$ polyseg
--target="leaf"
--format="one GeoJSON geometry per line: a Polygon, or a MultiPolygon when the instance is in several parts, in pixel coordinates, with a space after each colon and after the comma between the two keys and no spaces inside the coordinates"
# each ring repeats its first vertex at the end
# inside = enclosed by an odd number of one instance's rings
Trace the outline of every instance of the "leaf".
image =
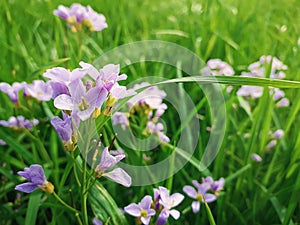
{"type": "Polygon", "coordinates": [[[28,206],[26,214],[25,223],[25,225],[31,225],[36,224],[38,211],[40,206],[42,193],[40,191],[39,193],[33,194],[30,195],[29,200],[28,206]]]}
{"type": "Polygon", "coordinates": [[[120,225],[120,224],[124,225],[128,225],[124,215],[121,213],[117,205],[112,197],[101,184],[97,181],[94,186],[90,189],[88,197],[89,202],[93,210],[97,216],[101,221],[106,221],[109,217],[111,222],[110,224],[120,225]]]}

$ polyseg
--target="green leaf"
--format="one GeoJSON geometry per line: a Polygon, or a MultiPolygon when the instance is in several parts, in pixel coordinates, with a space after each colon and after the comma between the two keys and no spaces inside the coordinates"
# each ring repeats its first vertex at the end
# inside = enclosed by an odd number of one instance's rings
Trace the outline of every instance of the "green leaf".
{"type": "Polygon", "coordinates": [[[118,225],[123,224],[121,225],[126,225],[128,224],[125,218],[125,217],[120,211],[117,205],[112,197],[102,185],[97,181],[94,186],[90,189],[88,197],[89,203],[90,203],[93,210],[96,215],[101,221],[106,221],[109,217],[111,222],[110,224],[118,225]]]}
{"type": "Polygon", "coordinates": [[[25,225],[31,225],[36,224],[38,212],[40,206],[42,193],[40,191],[39,193],[31,194],[29,200],[26,216],[25,221],[25,225]]]}

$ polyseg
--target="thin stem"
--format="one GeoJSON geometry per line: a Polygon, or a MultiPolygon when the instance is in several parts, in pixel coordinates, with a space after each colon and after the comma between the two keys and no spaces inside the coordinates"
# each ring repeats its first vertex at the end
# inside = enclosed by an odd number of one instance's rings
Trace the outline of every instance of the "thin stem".
{"type": "Polygon", "coordinates": [[[82,206],[82,210],[83,220],[85,225],[88,225],[88,221],[87,208],[87,201],[86,182],[86,171],[87,167],[85,157],[82,162],[83,163],[82,170],[83,168],[82,174],[82,178],[81,191],[82,197],[81,195],[82,206]]]}
{"type": "Polygon", "coordinates": [[[79,187],[81,187],[81,184],[78,177],[77,170],[77,165],[74,153],[74,151],[71,152],[71,156],[72,158],[74,163],[73,167],[73,171],[74,173],[75,179],[79,187]]]}
{"type": "Polygon", "coordinates": [[[53,191],[53,196],[63,205],[68,209],[72,211],[73,211],[73,212],[78,214],[79,212],[74,208],[69,205],[63,200],[54,192],[53,191]]]}

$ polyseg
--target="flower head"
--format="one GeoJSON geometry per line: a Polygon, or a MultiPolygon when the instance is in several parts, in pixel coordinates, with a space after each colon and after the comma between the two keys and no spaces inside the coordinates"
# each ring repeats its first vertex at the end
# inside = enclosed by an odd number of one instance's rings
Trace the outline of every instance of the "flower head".
{"type": "Polygon", "coordinates": [[[28,193],[32,192],[38,188],[42,189],[41,190],[51,194],[54,190],[54,186],[49,182],[46,179],[43,168],[39,165],[38,164],[34,164],[29,167],[30,168],[25,168],[24,171],[20,171],[19,170],[18,175],[22,176],[28,180],[31,181],[26,183],[22,184],[16,186],[15,189],[16,190],[23,192],[28,193]]]}
{"type": "Polygon", "coordinates": [[[156,194],[158,194],[160,199],[159,202],[163,207],[163,209],[160,214],[159,216],[156,224],[158,225],[162,225],[166,223],[170,215],[175,219],[177,220],[180,216],[180,212],[178,210],[172,209],[177,206],[183,201],[184,197],[183,195],[179,193],[175,193],[171,195],[170,194],[168,189],[160,186],[156,194]]]}
{"type": "Polygon", "coordinates": [[[192,209],[194,213],[197,213],[200,209],[200,203],[204,202],[205,201],[209,203],[215,201],[217,197],[213,194],[207,193],[207,192],[211,187],[211,185],[207,182],[200,184],[196,181],[193,181],[193,183],[196,188],[196,189],[193,187],[189,185],[184,186],[183,191],[191,198],[197,200],[192,202],[192,209]]]}
{"type": "Polygon", "coordinates": [[[0,146],[3,146],[7,144],[4,140],[0,139],[0,146]]]}
{"type": "Polygon", "coordinates": [[[93,219],[93,225],[103,225],[103,224],[100,220],[95,217],[93,219]]]}
{"type": "Polygon", "coordinates": [[[93,10],[90,6],[85,7],[80,4],[76,3],[73,3],[70,8],[68,8],[62,5],[59,6],[58,9],[53,12],[54,14],[55,15],[67,21],[68,25],[71,29],[74,32],[81,31],[83,25],[90,29],[90,31],[100,31],[108,27],[104,15],[100,14],[99,14],[93,10]]]}
{"type": "Polygon", "coordinates": [[[207,66],[206,67],[202,69],[202,74],[205,76],[210,76],[208,75],[217,76],[223,75],[228,76],[232,76],[234,75],[234,71],[232,67],[230,65],[223,61],[219,59],[211,59],[207,62],[207,66]]]}
{"type": "Polygon", "coordinates": [[[43,101],[48,101],[52,98],[53,92],[53,90],[51,84],[48,82],[45,83],[44,81],[40,80],[34,80],[32,84],[27,84],[25,87],[25,92],[27,96],[30,96],[38,100],[43,101]]]}
{"type": "Polygon", "coordinates": [[[12,102],[15,103],[17,103],[19,99],[18,96],[19,91],[24,89],[25,85],[26,87],[26,82],[20,82],[22,83],[16,82],[15,82],[11,85],[7,84],[9,83],[1,82],[0,85],[0,91],[7,94],[12,102]]]}
{"type": "Polygon", "coordinates": [[[155,214],[156,213],[154,209],[151,209],[152,200],[151,196],[147,195],[141,200],[141,202],[137,204],[136,203],[132,203],[124,208],[125,212],[133,216],[138,217],[142,224],[148,225],[150,221],[151,216],[154,216],[155,214]]]}
{"type": "Polygon", "coordinates": [[[19,116],[15,117],[13,116],[9,118],[8,121],[0,120],[0,126],[10,127],[16,130],[27,129],[31,130],[34,127],[32,126],[36,126],[39,122],[37,119],[29,120],[25,119],[23,116],[19,116]]]}
{"type": "Polygon", "coordinates": [[[94,176],[98,178],[102,177],[103,176],[107,177],[114,181],[123,185],[124,186],[129,187],[131,184],[131,178],[124,170],[120,168],[116,168],[109,172],[105,172],[109,169],[110,169],[115,166],[118,162],[124,158],[125,158],[125,154],[119,154],[115,156],[111,155],[109,152],[108,147],[105,147],[101,155],[100,163],[96,166],[94,176]]]}
{"type": "Polygon", "coordinates": [[[252,159],[257,162],[261,162],[262,160],[261,156],[257,155],[259,154],[253,153],[251,156],[252,159]]]}

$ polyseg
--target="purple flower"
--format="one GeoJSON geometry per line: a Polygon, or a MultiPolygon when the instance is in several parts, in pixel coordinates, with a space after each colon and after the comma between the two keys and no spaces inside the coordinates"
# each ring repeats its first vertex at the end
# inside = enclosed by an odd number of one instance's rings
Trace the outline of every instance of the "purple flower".
{"type": "Polygon", "coordinates": [[[4,140],[0,139],[0,146],[3,146],[7,144],[4,140]]]}
{"type": "MultiPolygon", "coordinates": [[[[202,182],[203,184],[206,183],[210,185],[210,188],[212,192],[217,192],[223,190],[225,182],[225,179],[224,178],[220,178],[220,179],[216,181],[215,182],[211,176],[209,176],[205,178],[202,178],[202,182]]],[[[200,187],[201,183],[200,185],[196,180],[193,180],[192,183],[193,183],[195,187],[200,187]]]]}
{"type": "Polygon", "coordinates": [[[237,92],[237,95],[240,96],[246,97],[259,98],[262,96],[263,92],[263,87],[255,86],[244,86],[246,85],[242,86],[237,92]]]}
{"type": "Polygon", "coordinates": [[[120,124],[123,130],[125,130],[127,126],[128,128],[129,124],[129,121],[127,116],[126,113],[118,112],[117,112],[113,114],[112,117],[113,125],[115,125],[120,124]]]}
{"type": "Polygon", "coordinates": [[[193,184],[196,186],[197,190],[193,187],[188,185],[184,186],[183,191],[191,198],[197,200],[192,202],[192,209],[194,213],[197,213],[200,209],[200,203],[205,201],[209,203],[210,202],[212,202],[216,200],[216,196],[213,194],[207,193],[207,192],[211,187],[212,186],[208,183],[204,183],[200,184],[196,181],[193,181],[193,184]]]}
{"type": "Polygon", "coordinates": [[[283,98],[278,102],[277,102],[276,106],[279,107],[288,107],[289,105],[289,100],[287,98],[283,98]]]}
{"type": "Polygon", "coordinates": [[[31,121],[26,119],[22,116],[12,117],[14,116],[10,117],[8,121],[0,120],[0,126],[10,127],[17,130],[24,129],[26,129],[25,128],[30,130],[40,122],[36,119],[31,120],[31,121]]]}
{"type": "Polygon", "coordinates": [[[257,162],[261,162],[262,160],[262,158],[257,154],[255,153],[254,152],[251,156],[252,159],[257,162]]]}
{"type": "Polygon", "coordinates": [[[64,144],[65,149],[68,151],[73,151],[75,147],[73,146],[76,144],[77,140],[77,128],[79,127],[79,123],[80,123],[79,119],[68,115],[63,112],[63,119],[62,119],[58,117],[54,117],[51,119],[51,123],[52,125],[55,129],[58,135],[62,140],[64,144]]]}
{"type": "Polygon", "coordinates": [[[44,81],[40,80],[34,80],[32,84],[27,84],[25,87],[25,91],[27,96],[30,96],[38,100],[43,101],[48,101],[52,98],[53,92],[52,86],[51,86],[49,82],[45,83],[44,81]]]}
{"type": "Polygon", "coordinates": [[[51,79],[51,81],[56,82],[63,84],[67,86],[72,82],[79,79],[83,78],[86,74],[87,73],[87,69],[77,68],[72,71],[72,72],[62,67],[56,67],[54,68],[49,69],[42,75],[45,77],[51,79]]]}
{"type": "Polygon", "coordinates": [[[269,149],[270,149],[276,146],[277,142],[277,140],[272,140],[267,144],[266,148],[269,149]]]}
{"type": "Polygon", "coordinates": [[[163,142],[167,143],[171,140],[162,132],[164,128],[162,123],[158,123],[156,124],[151,121],[150,120],[147,124],[147,129],[151,132],[149,133],[153,133],[157,135],[158,135],[159,139],[163,142]]]}
{"type": "Polygon", "coordinates": [[[210,59],[207,63],[207,67],[203,68],[202,70],[202,74],[205,76],[210,76],[208,75],[217,76],[223,75],[226,76],[232,76],[234,75],[234,71],[232,67],[230,65],[223,61],[219,59],[210,59]]]}
{"type": "Polygon", "coordinates": [[[284,131],[281,129],[279,129],[275,131],[272,135],[273,138],[277,139],[281,139],[284,135],[284,131]]]}
{"type": "Polygon", "coordinates": [[[132,203],[124,208],[125,212],[135,217],[138,217],[142,223],[143,224],[148,225],[152,216],[154,216],[156,212],[155,211],[154,209],[151,209],[152,200],[151,196],[147,195],[141,200],[141,202],[137,204],[136,203],[132,203]]]}
{"type": "Polygon", "coordinates": [[[91,31],[100,31],[107,27],[107,25],[105,17],[101,14],[96,13],[90,6],[85,7],[80,4],[76,3],[72,4],[70,8],[68,8],[62,5],[59,6],[58,9],[53,12],[54,14],[55,15],[67,21],[68,25],[70,26],[72,31],[75,32],[80,31],[82,26],[83,25],[87,26],[91,31]]]}
{"type": "Polygon", "coordinates": [[[93,225],[103,225],[103,223],[95,217],[93,219],[93,225]]]}
{"type": "Polygon", "coordinates": [[[92,88],[87,91],[83,83],[79,78],[69,84],[69,88],[70,96],[65,94],[60,95],[55,98],[54,102],[54,106],[59,109],[66,110],[72,110],[72,114],[76,114],[83,121],[88,119],[94,111],[95,109],[100,107],[106,98],[107,92],[105,88],[100,89],[97,87],[92,88]]]}
{"type": "Polygon", "coordinates": [[[30,168],[25,168],[24,171],[20,171],[19,170],[18,175],[22,176],[28,180],[31,181],[26,183],[22,184],[16,186],[15,189],[16,190],[23,192],[28,193],[32,192],[38,188],[48,193],[53,193],[54,189],[54,186],[49,182],[46,179],[43,168],[39,165],[38,164],[34,164],[29,167],[30,168]]]}
{"type": "Polygon", "coordinates": [[[158,189],[160,198],[159,203],[164,207],[159,216],[156,224],[158,225],[162,225],[166,223],[170,215],[175,219],[177,220],[180,216],[180,212],[177,210],[173,209],[171,209],[177,206],[183,201],[184,197],[183,195],[179,193],[175,193],[171,195],[170,196],[169,190],[164,187],[161,187],[161,185],[158,189]]]}
{"type": "Polygon", "coordinates": [[[15,82],[11,85],[7,84],[9,83],[1,82],[0,85],[0,91],[7,94],[12,102],[15,103],[19,102],[18,101],[18,92],[21,90],[23,90],[26,84],[26,82],[20,82],[22,83],[16,82],[15,82]]]}
{"type": "Polygon", "coordinates": [[[96,166],[95,171],[95,177],[99,178],[103,176],[107,177],[116,182],[123,185],[124,186],[129,187],[131,184],[131,178],[123,169],[119,168],[114,169],[109,172],[105,171],[115,166],[118,162],[124,158],[125,158],[125,154],[121,154],[114,156],[109,153],[108,147],[105,147],[101,155],[100,163],[96,166]]]}

